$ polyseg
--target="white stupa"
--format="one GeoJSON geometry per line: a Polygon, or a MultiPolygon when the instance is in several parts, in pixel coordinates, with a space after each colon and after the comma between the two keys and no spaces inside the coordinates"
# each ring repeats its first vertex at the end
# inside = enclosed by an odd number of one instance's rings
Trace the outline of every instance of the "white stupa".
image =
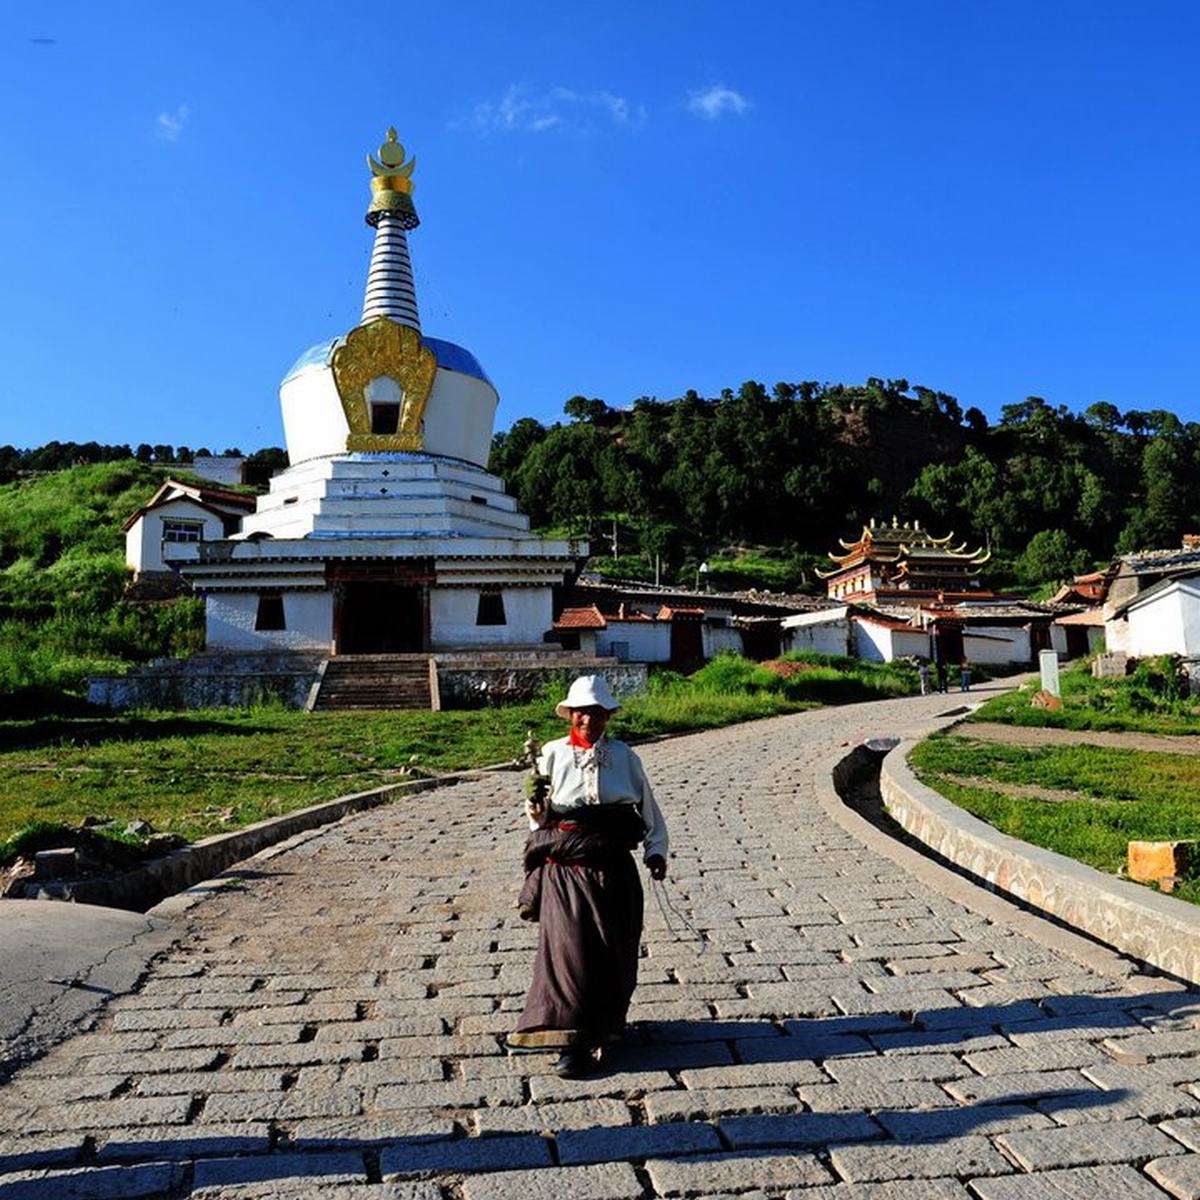
{"type": "Polygon", "coordinates": [[[317,650],[332,654],[383,654],[541,645],[553,622],[552,589],[575,573],[587,552],[586,544],[535,537],[499,478],[486,471],[498,394],[474,355],[458,345],[422,335],[406,234],[419,224],[411,198],[413,165],[391,129],[377,159],[369,156],[373,197],[366,221],[376,230],[361,321],[350,333],[319,344],[302,354],[281,384],[280,397],[290,468],[276,476],[236,535],[226,540],[167,545],[165,555],[206,599],[207,649],[236,651],[317,650]]]}

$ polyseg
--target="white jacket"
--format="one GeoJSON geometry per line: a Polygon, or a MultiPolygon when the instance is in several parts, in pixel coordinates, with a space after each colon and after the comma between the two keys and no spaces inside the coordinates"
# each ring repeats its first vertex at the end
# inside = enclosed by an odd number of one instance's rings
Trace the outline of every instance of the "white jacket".
{"type": "Polygon", "coordinates": [[[546,743],[538,759],[538,771],[550,779],[550,810],[559,813],[568,813],[573,809],[590,805],[630,804],[636,807],[642,818],[646,833],[643,840],[645,861],[656,855],[666,858],[668,847],[667,827],[639,757],[626,743],[603,737],[588,750],[572,746],[565,737],[546,743]]]}

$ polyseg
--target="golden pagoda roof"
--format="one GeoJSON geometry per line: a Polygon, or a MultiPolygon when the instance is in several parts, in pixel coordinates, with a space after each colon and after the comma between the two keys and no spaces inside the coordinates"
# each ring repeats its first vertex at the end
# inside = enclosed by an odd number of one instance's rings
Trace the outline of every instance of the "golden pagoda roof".
{"type": "Polygon", "coordinates": [[[845,553],[827,552],[835,566],[829,570],[815,572],[821,578],[827,578],[865,562],[904,563],[914,559],[932,566],[979,566],[989,560],[991,554],[981,547],[968,551],[966,541],[952,546],[954,533],[939,538],[921,527],[919,521],[902,523],[894,516],[891,523],[877,521],[873,518],[854,542],[838,539],[845,553]]]}

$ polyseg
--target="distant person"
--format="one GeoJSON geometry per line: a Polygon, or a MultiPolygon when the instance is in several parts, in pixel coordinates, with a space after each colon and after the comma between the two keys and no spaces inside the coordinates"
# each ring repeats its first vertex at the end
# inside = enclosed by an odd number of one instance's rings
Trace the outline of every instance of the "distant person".
{"type": "Polygon", "coordinates": [[[944,693],[948,692],[948,671],[945,661],[940,656],[936,661],[936,665],[937,688],[939,693],[944,693]]]}
{"type": "Polygon", "coordinates": [[[924,696],[930,693],[930,674],[929,665],[925,660],[921,660],[918,664],[918,670],[920,686],[920,694],[924,696]]]}
{"type": "Polygon", "coordinates": [[[971,668],[969,662],[964,658],[960,665],[960,688],[962,692],[969,692],[971,683],[971,668]]]}

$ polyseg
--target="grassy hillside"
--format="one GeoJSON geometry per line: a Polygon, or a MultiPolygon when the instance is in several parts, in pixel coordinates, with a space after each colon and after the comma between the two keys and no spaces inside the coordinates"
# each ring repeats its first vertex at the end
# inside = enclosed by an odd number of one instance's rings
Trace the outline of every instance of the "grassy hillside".
{"type": "Polygon", "coordinates": [[[199,646],[200,602],[190,598],[163,605],[133,606],[121,599],[127,578],[121,521],[147,501],[165,477],[163,470],[130,460],[81,466],[0,486],[0,705],[10,707],[59,694],[76,694],[84,687],[87,674],[165,653],[187,653],[199,646]]]}

